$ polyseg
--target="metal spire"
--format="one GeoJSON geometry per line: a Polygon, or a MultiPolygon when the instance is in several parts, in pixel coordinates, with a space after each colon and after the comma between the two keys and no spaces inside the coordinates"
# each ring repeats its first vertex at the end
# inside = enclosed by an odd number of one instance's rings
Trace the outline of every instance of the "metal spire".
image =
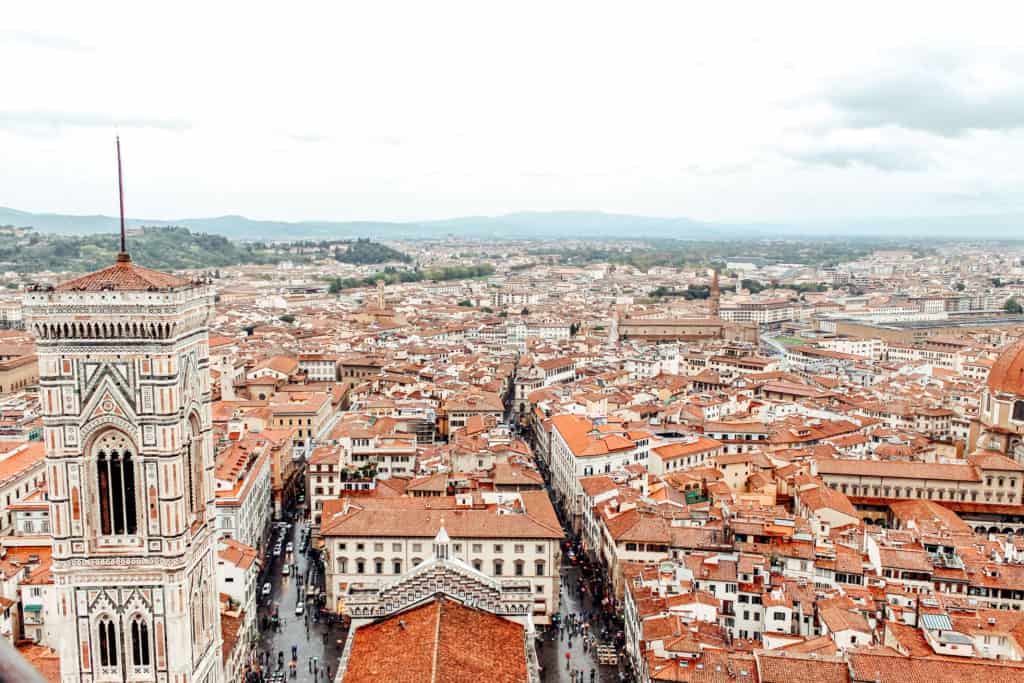
{"type": "Polygon", "coordinates": [[[126,232],[124,202],[122,166],[119,136],[116,136],[116,140],[118,171],[119,196],[120,212],[120,252],[117,258],[117,262],[126,262],[130,261],[130,257],[127,251],[126,244],[126,232]]]}

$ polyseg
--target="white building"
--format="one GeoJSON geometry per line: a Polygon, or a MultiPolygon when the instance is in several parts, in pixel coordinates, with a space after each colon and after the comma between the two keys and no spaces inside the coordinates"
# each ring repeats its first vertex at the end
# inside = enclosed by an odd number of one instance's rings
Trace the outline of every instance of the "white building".
{"type": "Polygon", "coordinates": [[[432,557],[432,541],[443,527],[449,536],[452,556],[475,570],[495,579],[529,580],[533,594],[533,621],[545,625],[558,610],[561,527],[545,491],[418,498],[364,497],[326,501],[320,531],[324,544],[328,605],[343,613],[346,609],[342,597],[348,585],[362,583],[377,583],[383,586],[401,577],[432,557]]]}

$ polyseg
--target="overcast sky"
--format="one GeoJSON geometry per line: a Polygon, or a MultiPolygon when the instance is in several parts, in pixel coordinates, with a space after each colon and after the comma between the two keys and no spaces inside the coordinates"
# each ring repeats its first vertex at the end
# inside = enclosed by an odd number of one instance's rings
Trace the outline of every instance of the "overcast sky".
{"type": "Polygon", "coordinates": [[[267,219],[417,219],[526,210],[589,209],[724,221],[939,215],[1024,210],[1024,61],[1021,4],[908,2],[798,3],[586,2],[467,1],[294,3],[124,3],[117,14],[97,2],[10,3],[0,23],[0,205],[32,211],[116,214],[115,131],[123,138],[128,212],[133,217],[175,218],[238,214],[267,219]]]}

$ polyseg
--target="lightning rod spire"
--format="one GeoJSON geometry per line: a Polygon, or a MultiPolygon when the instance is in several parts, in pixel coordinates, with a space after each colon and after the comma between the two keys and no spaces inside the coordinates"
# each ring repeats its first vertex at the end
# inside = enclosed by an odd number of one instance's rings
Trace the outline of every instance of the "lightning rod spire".
{"type": "Polygon", "coordinates": [[[119,202],[120,208],[120,251],[117,258],[117,262],[126,262],[130,261],[130,257],[127,251],[126,244],[126,232],[124,202],[123,185],[123,180],[120,143],[119,136],[116,136],[117,159],[118,169],[119,202]]]}

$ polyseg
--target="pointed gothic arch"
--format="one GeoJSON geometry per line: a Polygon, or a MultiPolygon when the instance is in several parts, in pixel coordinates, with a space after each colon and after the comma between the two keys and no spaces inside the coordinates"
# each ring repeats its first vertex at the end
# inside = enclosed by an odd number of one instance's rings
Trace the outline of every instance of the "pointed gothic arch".
{"type": "Polygon", "coordinates": [[[95,506],[97,523],[96,530],[100,536],[133,536],[139,534],[139,504],[137,451],[131,439],[122,431],[112,428],[102,429],[90,442],[87,449],[94,472],[96,484],[96,495],[95,506]]]}
{"type": "Polygon", "coordinates": [[[191,412],[188,421],[188,434],[185,446],[185,461],[184,466],[185,472],[186,500],[189,511],[201,520],[205,517],[205,508],[206,502],[203,487],[205,452],[201,432],[200,421],[197,413],[191,412]]]}
{"type": "Polygon", "coordinates": [[[101,667],[116,667],[118,664],[118,647],[117,630],[112,617],[104,613],[97,621],[97,635],[99,660],[101,667]]]}
{"type": "Polygon", "coordinates": [[[131,620],[130,632],[131,640],[132,664],[137,667],[146,667],[150,666],[151,658],[151,652],[148,620],[140,613],[136,613],[131,620]]]}

